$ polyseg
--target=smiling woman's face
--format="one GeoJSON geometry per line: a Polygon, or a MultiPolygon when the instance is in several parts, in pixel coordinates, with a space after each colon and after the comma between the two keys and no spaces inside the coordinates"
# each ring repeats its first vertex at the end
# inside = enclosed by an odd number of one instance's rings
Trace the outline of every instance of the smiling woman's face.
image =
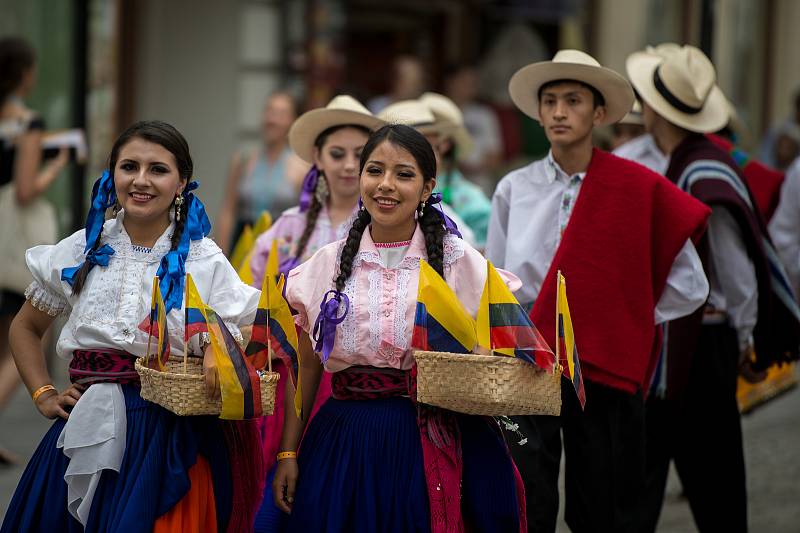
{"type": "Polygon", "coordinates": [[[172,153],[160,145],[140,138],[134,138],[121,147],[114,171],[114,181],[119,204],[124,209],[126,220],[145,223],[164,219],[169,220],[169,212],[176,196],[182,192],[186,183],[180,177],[175,158],[172,153]]]}
{"type": "Polygon", "coordinates": [[[417,162],[410,152],[386,140],[376,147],[369,155],[360,177],[361,196],[365,207],[372,217],[373,237],[377,240],[376,233],[392,235],[401,234],[411,235],[416,224],[415,212],[421,202],[427,200],[435,185],[435,179],[425,180],[417,162]]]}

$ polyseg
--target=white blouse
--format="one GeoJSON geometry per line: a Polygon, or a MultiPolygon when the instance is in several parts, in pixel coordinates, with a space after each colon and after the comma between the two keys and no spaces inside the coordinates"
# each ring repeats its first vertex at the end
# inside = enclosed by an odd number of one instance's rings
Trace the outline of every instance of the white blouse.
{"type": "MultiPolygon", "coordinates": [[[[59,356],[70,360],[73,350],[112,348],[140,356],[146,355],[148,335],[138,327],[149,314],[152,292],[152,282],[162,258],[170,249],[170,239],[175,225],[168,227],[151,249],[132,245],[122,223],[125,214],[121,211],[116,218],[105,222],[101,241],[115,249],[107,267],[96,265],[90,272],[81,294],[73,296],[71,286],[60,279],[62,268],[79,265],[84,259],[85,230],[81,230],[53,245],[41,245],[28,250],[26,259],[34,280],[24,294],[33,306],[54,316],[68,312],[69,316],[55,348],[59,356]]],[[[260,292],[242,282],[218,246],[209,238],[191,242],[185,268],[192,276],[204,301],[222,317],[235,337],[241,340],[239,327],[253,322],[260,292]]],[[[172,352],[183,354],[184,311],[175,309],[169,313],[167,320],[172,352]]],[[[198,339],[192,339],[190,350],[199,354],[198,339]]]]}

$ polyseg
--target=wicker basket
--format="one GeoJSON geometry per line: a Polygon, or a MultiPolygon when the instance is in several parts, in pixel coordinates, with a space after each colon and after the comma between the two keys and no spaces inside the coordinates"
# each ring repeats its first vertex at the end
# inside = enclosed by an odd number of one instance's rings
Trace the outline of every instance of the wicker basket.
{"type": "MultiPolygon", "coordinates": [[[[143,365],[141,358],[136,360],[135,367],[140,377],[142,398],[160,405],[179,416],[198,415],[220,415],[222,402],[218,399],[214,401],[208,399],[205,390],[202,363],[202,359],[189,357],[186,372],[184,371],[182,358],[170,358],[167,363],[167,370],[163,372],[143,365]]],[[[280,376],[275,372],[266,372],[260,376],[261,396],[263,415],[271,415],[274,411],[276,386],[280,376]]]]}
{"type": "Polygon", "coordinates": [[[417,380],[417,398],[420,402],[467,414],[492,416],[515,415],[559,415],[561,407],[561,373],[545,371],[514,357],[503,356],[417,351],[415,355],[418,369],[417,380]]]}

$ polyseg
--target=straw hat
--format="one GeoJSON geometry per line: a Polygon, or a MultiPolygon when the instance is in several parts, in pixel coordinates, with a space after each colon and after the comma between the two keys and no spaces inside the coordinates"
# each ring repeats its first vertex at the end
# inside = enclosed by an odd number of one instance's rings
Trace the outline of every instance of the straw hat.
{"type": "Polygon", "coordinates": [[[435,117],[429,106],[418,100],[403,100],[391,104],[378,113],[378,118],[387,123],[397,124],[401,124],[413,127],[424,134],[431,133],[440,133],[441,125],[437,126],[435,117]]]}
{"type": "Polygon", "coordinates": [[[332,99],[326,107],[311,110],[303,114],[293,123],[288,135],[290,148],[302,159],[308,162],[313,162],[314,145],[318,136],[327,129],[337,126],[354,125],[364,127],[372,131],[385,124],[352,96],[344,95],[338,95],[332,99]]]}
{"type": "Polygon", "coordinates": [[[509,83],[509,92],[512,100],[519,109],[527,115],[540,121],[538,91],[546,83],[558,80],[575,80],[586,84],[597,90],[605,99],[606,115],[605,120],[599,125],[609,125],[615,123],[629,112],[635,99],[633,91],[625,78],[611,69],[603,67],[592,57],[581,51],[568,49],[559,51],[551,61],[538,62],[522,68],[513,75],[509,83]]]}
{"type": "Polygon", "coordinates": [[[656,48],[631,54],[626,61],[626,69],[631,82],[642,99],[657,113],[673,124],[693,132],[705,133],[718,131],[726,125],[730,117],[728,105],[723,93],[716,85],[716,73],[712,63],[701,50],[687,44],[676,51],[669,42],[670,46],[667,51],[656,48]]]}
{"type": "Polygon", "coordinates": [[[459,108],[452,100],[445,96],[434,92],[426,92],[419,99],[423,104],[427,105],[433,114],[436,125],[441,126],[441,135],[452,138],[457,148],[457,153],[459,158],[465,157],[474,149],[474,141],[465,126],[463,114],[459,108]]]}
{"type": "Polygon", "coordinates": [[[635,101],[631,110],[621,119],[619,121],[620,124],[643,125],[642,108],[638,101],[635,101]]]}

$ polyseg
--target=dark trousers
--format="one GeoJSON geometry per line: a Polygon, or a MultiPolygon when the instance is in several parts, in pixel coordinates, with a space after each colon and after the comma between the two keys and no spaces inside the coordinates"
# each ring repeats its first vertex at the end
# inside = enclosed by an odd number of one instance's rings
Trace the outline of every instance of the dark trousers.
{"type": "Polygon", "coordinates": [[[644,404],[640,394],[633,395],[585,380],[586,410],[582,411],[573,387],[567,379],[562,379],[562,413],[560,417],[546,416],[512,417],[528,441],[524,446],[518,445],[519,435],[507,434],[511,451],[525,483],[529,532],[555,532],[559,502],[558,482],[562,447],[562,431],[566,465],[565,476],[565,520],[573,532],[620,532],[635,531],[635,511],[639,504],[644,483],[644,404]]]}
{"type": "Polygon", "coordinates": [[[735,331],[725,324],[702,327],[698,347],[693,357],[687,389],[683,396],[675,401],[653,398],[649,398],[646,405],[646,488],[641,510],[639,531],[655,531],[662,505],[670,460],[674,461],[697,526],[700,532],[747,532],[747,504],[743,450],[740,417],[736,400],[739,349],[735,331]]]}

